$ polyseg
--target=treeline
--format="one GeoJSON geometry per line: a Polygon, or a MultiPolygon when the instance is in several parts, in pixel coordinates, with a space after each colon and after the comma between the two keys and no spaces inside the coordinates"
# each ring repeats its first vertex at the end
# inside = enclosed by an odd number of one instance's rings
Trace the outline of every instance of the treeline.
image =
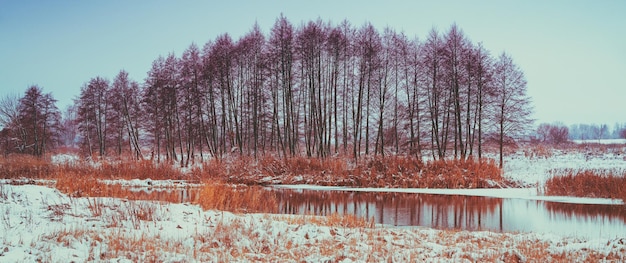
{"type": "Polygon", "coordinates": [[[531,141],[541,143],[560,144],[570,142],[570,140],[590,140],[613,139],[626,139],[626,123],[622,124],[616,123],[611,131],[609,125],[604,124],[600,125],[594,124],[575,124],[568,127],[561,123],[543,123],[539,125],[531,141]]]}
{"type": "Polygon", "coordinates": [[[574,140],[589,140],[612,139],[626,139],[626,123],[616,123],[612,126],[605,124],[574,124],[569,127],[569,139],[574,140]]]}
{"type": "Polygon", "coordinates": [[[236,40],[224,33],[201,48],[192,43],[179,57],[173,54],[155,59],[143,84],[130,80],[123,70],[112,81],[96,76],[84,85],[69,116],[74,115],[80,148],[85,154],[101,156],[129,152],[137,158],[163,159],[186,166],[196,158],[208,155],[217,159],[229,154],[256,156],[268,153],[284,156],[306,156],[323,158],[341,153],[358,159],[362,155],[408,154],[420,157],[429,155],[436,159],[482,157],[482,145],[488,141],[498,143],[501,153],[505,144],[513,141],[530,126],[530,102],[526,92],[526,82],[523,72],[505,52],[495,58],[480,44],[473,43],[456,25],[452,25],[444,34],[434,29],[422,40],[410,39],[402,33],[389,28],[380,32],[369,23],[356,28],[346,21],[336,25],[319,20],[306,22],[297,28],[281,15],[266,37],[256,24],[247,34],[236,40]]]}

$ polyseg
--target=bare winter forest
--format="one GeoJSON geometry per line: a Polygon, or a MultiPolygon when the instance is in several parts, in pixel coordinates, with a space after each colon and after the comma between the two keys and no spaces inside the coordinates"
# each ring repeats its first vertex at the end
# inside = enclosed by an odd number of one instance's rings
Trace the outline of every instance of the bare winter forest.
{"type": "Polygon", "coordinates": [[[506,53],[495,56],[464,34],[460,27],[453,25],[444,33],[434,29],[420,40],[408,37],[389,27],[380,32],[369,23],[357,28],[346,21],[336,24],[319,20],[306,22],[297,27],[281,15],[266,37],[256,25],[240,39],[234,40],[226,33],[200,47],[194,43],[180,56],[171,53],[155,59],[143,83],[130,79],[123,69],[111,80],[99,75],[87,80],[75,102],[62,117],[51,94],[45,94],[40,86],[31,86],[22,98],[7,98],[3,104],[2,147],[5,153],[18,152],[40,156],[57,146],[78,144],[82,154],[89,156],[117,156],[128,153],[138,159],[148,158],[178,162],[183,166],[207,155],[217,159],[229,154],[253,156],[268,154],[291,157],[302,156],[323,158],[339,154],[357,159],[364,155],[404,154],[418,157],[431,156],[435,159],[482,157],[482,146],[488,142],[503,146],[521,138],[532,126],[530,98],[526,94],[526,81],[523,72],[506,53]]]}

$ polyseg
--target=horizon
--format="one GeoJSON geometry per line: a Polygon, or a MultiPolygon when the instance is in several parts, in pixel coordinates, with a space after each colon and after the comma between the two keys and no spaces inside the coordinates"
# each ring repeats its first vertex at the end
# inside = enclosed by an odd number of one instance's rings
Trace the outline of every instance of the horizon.
{"type": "Polygon", "coordinates": [[[153,61],[172,52],[178,57],[192,42],[200,47],[227,32],[235,41],[246,33],[257,23],[265,37],[281,13],[296,27],[306,22],[320,19],[335,25],[346,20],[356,27],[369,22],[380,32],[386,27],[405,33],[410,38],[425,39],[432,27],[443,33],[455,22],[473,43],[482,43],[494,58],[505,51],[523,71],[528,82],[527,91],[532,100],[535,124],[560,122],[568,126],[576,124],[606,124],[612,126],[626,122],[622,114],[626,108],[622,101],[626,94],[622,75],[626,70],[626,52],[621,51],[626,44],[626,29],[621,26],[626,20],[621,14],[626,10],[626,3],[617,1],[592,4],[582,1],[569,1],[510,3],[486,2],[476,5],[460,2],[452,2],[460,7],[447,10],[451,5],[436,3],[418,3],[398,1],[395,6],[373,3],[353,6],[356,2],[294,3],[271,2],[267,3],[248,2],[243,5],[236,3],[197,3],[204,6],[184,6],[166,2],[153,2],[149,5],[112,1],[103,3],[39,2],[26,1],[17,3],[3,3],[0,12],[0,31],[5,32],[5,42],[0,52],[0,96],[11,94],[22,95],[30,85],[37,85],[58,100],[57,105],[62,112],[80,93],[80,86],[99,75],[111,81],[120,70],[127,70],[130,78],[142,84],[153,61]],[[497,16],[505,10],[518,10],[502,17],[497,16]],[[468,14],[488,10],[486,14],[473,16],[468,14]],[[329,4],[346,7],[326,8],[329,4]]]}

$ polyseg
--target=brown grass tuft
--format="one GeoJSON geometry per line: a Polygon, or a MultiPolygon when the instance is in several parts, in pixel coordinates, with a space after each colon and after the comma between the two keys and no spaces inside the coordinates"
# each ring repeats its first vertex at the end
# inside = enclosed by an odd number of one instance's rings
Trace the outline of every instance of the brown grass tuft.
{"type": "Polygon", "coordinates": [[[570,169],[551,171],[552,177],[546,181],[545,188],[546,195],[558,195],[582,197],[609,198],[626,200],[626,171],[622,171],[618,174],[610,170],[585,170],[577,171],[570,169]]]}
{"type": "Polygon", "coordinates": [[[194,202],[198,204],[204,209],[212,209],[236,212],[264,212],[275,213],[278,208],[278,203],[275,194],[271,191],[266,190],[259,186],[233,185],[215,182],[205,182],[198,194],[195,198],[194,202]]]}
{"type": "Polygon", "coordinates": [[[45,159],[36,157],[31,155],[10,155],[7,157],[0,157],[0,178],[7,179],[15,179],[24,177],[34,179],[40,179],[49,178],[55,170],[55,166],[45,159]]]}

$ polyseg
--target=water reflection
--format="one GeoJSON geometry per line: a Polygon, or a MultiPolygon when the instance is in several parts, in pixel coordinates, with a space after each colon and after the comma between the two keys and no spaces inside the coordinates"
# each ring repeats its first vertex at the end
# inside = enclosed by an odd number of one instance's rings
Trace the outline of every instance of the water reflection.
{"type": "Polygon", "coordinates": [[[423,226],[443,229],[484,230],[514,232],[531,232],[552,233],[570,236],[603,237],[626,237],[626,210],[624,206],[606,205],[579,205],[530,200],[464,196],[418,194],[396,193],[375,193],[325,190],[307,190],[275,189],[279,202],[279,213],[327,215],[335,213],[342,214],[353,214],[361,217],[374,218],[375,222],[397,226],[423,226]]]}
{"type": "Polygon", "coordinates": [[[129,192],[127,198],[134,200],[144,200],[161,201],[173,203],[183,203],[192,201],[198,193],[198,189],[193,187],[175,188],[176,189],[166,188],[154,188],[138,187],[136,188],[128,188],[129,192]]]}

